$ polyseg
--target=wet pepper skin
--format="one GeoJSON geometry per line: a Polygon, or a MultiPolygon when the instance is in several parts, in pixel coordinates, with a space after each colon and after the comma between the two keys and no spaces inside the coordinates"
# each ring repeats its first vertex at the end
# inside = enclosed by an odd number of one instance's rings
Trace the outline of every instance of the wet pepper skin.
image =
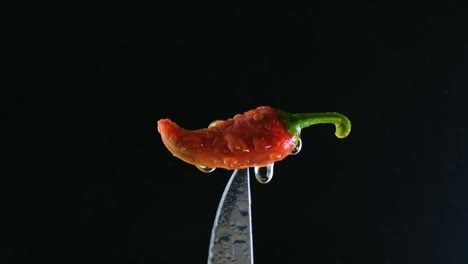
{"type": "Polygon", "coordinates": [[[198,166],[202,166],[210,168],[224,168],[230,170],[256,166],[262,167],[281,160],[287,156],[295,146],[296,139],[288,132],[287,128],[278,115],[276,109],[266,106],[262,106],[252,110],[248,111],[243,114],[239,114],[228,120],[218,120],[211,123],[208,128],[196,130],[187,130],[168,119],[162,119],[158,121],[158,130],[162,137],[162,141],[172,154],[186,162],[198,166]]]}

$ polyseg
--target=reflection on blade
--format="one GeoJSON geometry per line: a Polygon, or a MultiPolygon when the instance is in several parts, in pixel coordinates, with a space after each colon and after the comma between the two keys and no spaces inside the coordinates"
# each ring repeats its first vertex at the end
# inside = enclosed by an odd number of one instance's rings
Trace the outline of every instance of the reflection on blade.
{"type": "Polygon", "coordinates": [[[253,258],[251,218],[251,202],[250,193],[249,170],[248,169],[236,170],[234,171],[224,191],[216,214],[215,221],[213,226],[209,250],[208,264],[228,263],[237,264],[253,264],[253,258]]]}

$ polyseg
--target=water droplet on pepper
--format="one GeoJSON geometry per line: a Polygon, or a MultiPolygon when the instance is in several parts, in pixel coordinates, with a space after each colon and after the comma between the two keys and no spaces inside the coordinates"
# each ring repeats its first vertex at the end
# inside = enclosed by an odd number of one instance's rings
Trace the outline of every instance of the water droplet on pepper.
{"type": "Polygon", "coordinates": [[[205,173],[210,173],[214,171],[216,169],[214,168],[210,168],[205,166],[199,165],[197,166],[196,166],[199,170],[205,173]]]}
{"type": "Polygon", "coordinates": [[[272,180],[273,174],[274,163],[271,163],[265,167],[261,167],[255,166],[254,168],[255,176],[258,182],[264,184],[265,184],[272,180]]]}
{"type": "Polygon", "coordinates": [[[297,155],[300,151],[302,148],[302,140],[300,138],[297,140],[297,144],[296,145],[292,150],[289,155],[297,155]]]}

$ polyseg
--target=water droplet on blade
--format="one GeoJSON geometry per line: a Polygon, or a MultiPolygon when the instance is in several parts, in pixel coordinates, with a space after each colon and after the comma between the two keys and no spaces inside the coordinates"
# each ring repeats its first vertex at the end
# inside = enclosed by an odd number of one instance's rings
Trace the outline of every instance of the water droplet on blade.
{"type": "Polygon", "coordinates": [[[199,170],[205,173],[210,173],[214,171],[216,169],[214,168],[210,168],[205,166],[199,165],[197,166],[196,166],[199,170]]]}
{"type": "Polygon", "coordinates": [[[273,174],[274,163],[273,163],[271,164],[270,164],[265,167],[254,167],[255,176],[258,182],[264,184],[265,184],[272,180],[273,174]]]}
{"type": "Polygon", "coordinates": [[[302,148],[302,140],[299,138],[296,145],[292,150],[289,155],[297,155],[299,153],[302,148]]]}

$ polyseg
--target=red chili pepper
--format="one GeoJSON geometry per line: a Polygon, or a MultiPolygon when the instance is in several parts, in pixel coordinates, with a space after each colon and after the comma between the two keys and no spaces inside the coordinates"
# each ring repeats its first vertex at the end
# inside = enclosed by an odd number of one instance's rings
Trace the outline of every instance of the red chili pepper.
{"type": "Polygon", "coordinates": [[[266,106],[261,106],[243,114],[239,114],[228,120],[218,120],[211,123],[208,128],[196,130],[187,130],[180,127],[169,119],[162,119],[158,121],[158,130],[162,137],[162,141],[172,154],[186,162],[205,170],[212,168],[223,168],[231,170],[249,167],[263,167],[283,159],[292,151],[299,142],[301,129],[315,124],[326,123],[336,124],[336,137],[343,138],[350,134],[351,124],[347,117],[338,113],[324,113],[292,114],[266,106]]]}

